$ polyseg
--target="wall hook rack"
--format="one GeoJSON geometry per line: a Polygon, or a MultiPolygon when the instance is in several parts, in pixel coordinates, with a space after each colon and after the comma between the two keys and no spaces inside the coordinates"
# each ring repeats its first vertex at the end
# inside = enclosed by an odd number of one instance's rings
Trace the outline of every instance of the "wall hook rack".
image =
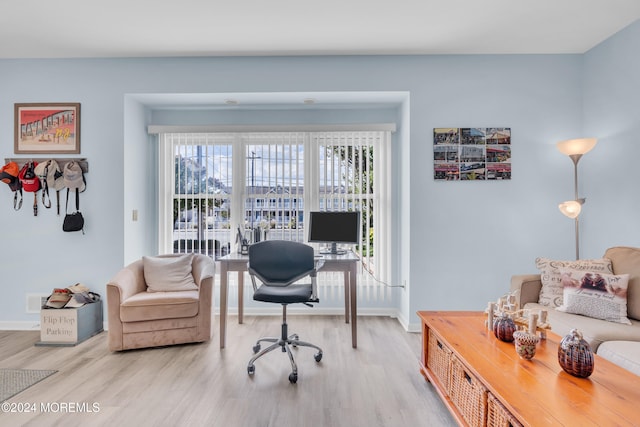
{"type": "Polygon", "coordinates": [[[67,163],[74,161],[78,163],[82,169],[84,174],[88,173],[88,162],[86,158],[55,157],[43,157],[39,158],[29,157],[24,157],[20,158],[5,158],[5,165],[9,162],[13,161],[17,163],[20,170],[24,165],[24,164],[30,161],[34,161],[39,163],[45,161],[50,160],[55,160],[58,164],[61,171],[62,171],[67,163]]]}

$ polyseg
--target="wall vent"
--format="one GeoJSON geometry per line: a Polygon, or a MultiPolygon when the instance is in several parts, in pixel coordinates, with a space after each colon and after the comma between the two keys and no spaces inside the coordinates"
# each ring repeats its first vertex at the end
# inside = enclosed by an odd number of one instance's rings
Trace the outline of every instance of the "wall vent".
{"type": "Polygon", "coordinates": [[[40,313],[41,308],[46,302],[50,294],[40,294],[30,293],[26,295],[26,313],[35,314],[40,313]]]}

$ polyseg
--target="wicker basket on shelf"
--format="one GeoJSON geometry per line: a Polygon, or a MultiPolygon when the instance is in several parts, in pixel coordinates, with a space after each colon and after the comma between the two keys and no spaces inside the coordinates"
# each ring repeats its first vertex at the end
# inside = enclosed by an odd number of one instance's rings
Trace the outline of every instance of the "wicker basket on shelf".
{"type": "Polygon", "coordinates": [[[451,366],[450,387],[450,398],[470,427],[482,427],[485,425],[487,409],[487,389],[466,368],[455,356],[452,356],[451,366]]]}
{"type": "Polygon", "coordinates": [[[451,354],[451,350],[445,346],[431,330],[429,332],[428,352],[427,359],[427,365],[443,386],[444,390],[449,391],[451,354]]]}
{"type": "Polygon", "coordinates": [[[487,420],[486,427],[522,427],[522,424],[518,422],[512,414],[508,412],[506,408],[497,400],[497,398],[490,393],[488,393],[487,400],[487,420]]]}

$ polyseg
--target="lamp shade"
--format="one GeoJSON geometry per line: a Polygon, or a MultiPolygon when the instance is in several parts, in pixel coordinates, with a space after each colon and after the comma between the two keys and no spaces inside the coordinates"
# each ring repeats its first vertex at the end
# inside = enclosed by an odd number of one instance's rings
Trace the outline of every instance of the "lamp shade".
{"type": "Polygon", "coordinates": [[[569,218],[574,219],[578,217],[581,211],[581,204],[577,201],[573,200],[571,201],[567,201],[559,204],[559,209],[563,214],[569,218]]]}
{"type": "Polygon", "coordinates": [[[557,149],[562,153],[568,156],[575,155],[582,155],[588,152],[594,148],[597,142],[597,138],[581,138],[579,139],[573,139],[562,141],[557,143],[557,149]]]}

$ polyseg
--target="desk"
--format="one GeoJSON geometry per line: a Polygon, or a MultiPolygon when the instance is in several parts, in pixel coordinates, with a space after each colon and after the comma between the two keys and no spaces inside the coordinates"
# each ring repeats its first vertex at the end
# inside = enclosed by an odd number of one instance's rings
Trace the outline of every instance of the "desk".
{"type": "MultiPolygon", "coordinates": [[[[350,250],[341,255],[323,255],[318,260],[325,261],[318,272],[343,272],[345,288],[345,324],[351,321],[352,343],[353,348],[357,348],[357,295],[356,291],[357,279],[357,265],[360,258],[350,250]]],[[[235,253],[219,258],[221,268],[220,273],[220,348],[224,348],[226,344],[226,328],[228,300],[228,272],[237,272],[238,282],[238,323],[243,324],[244,274],[247,270],[248,256],[235,253]]]]}

